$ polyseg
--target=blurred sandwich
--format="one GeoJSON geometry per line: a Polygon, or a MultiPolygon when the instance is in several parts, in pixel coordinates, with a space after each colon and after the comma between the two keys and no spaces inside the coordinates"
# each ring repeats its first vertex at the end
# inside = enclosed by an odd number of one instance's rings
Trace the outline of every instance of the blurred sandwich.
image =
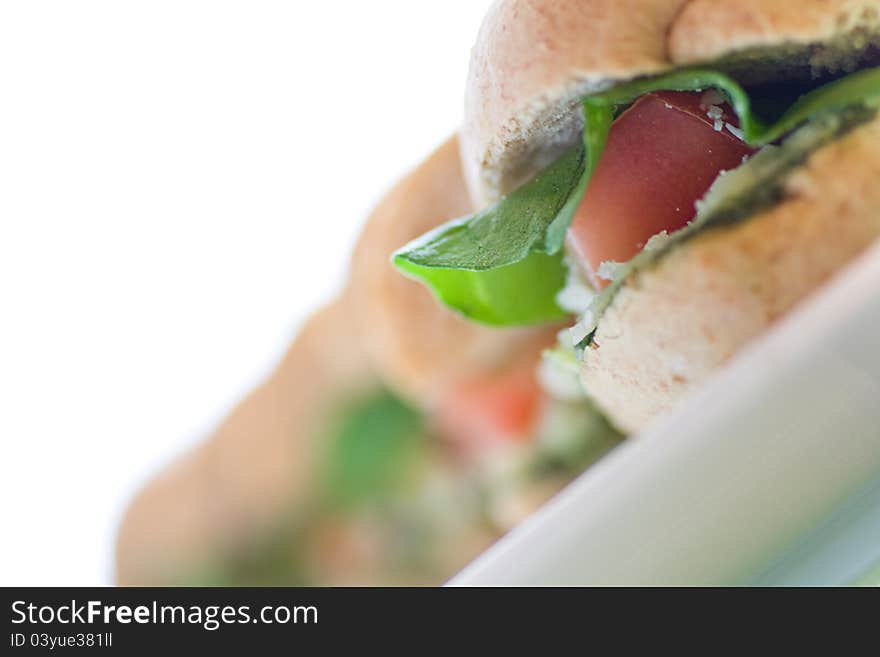
{"type": "Polygon", "coordinates": [[[352,259],[349,281],[341,296],[308,320],[274,373],[242,402],[205,442],[157,475],[133,500],[121,524],[117,548],[117,581],[122,584],[318,584],[437,584],[445,580],[586,466],[616,444],[618,436],[581,396],[576,379],[562,377],[539,384],[541,351],[555,342],[556,328],[496,329],[475,325],[447,312],[423,287],[399,276],[389,263],[393,250],[423,231],[471,210],[461,171],[458,143],[453,137],[391,191],[370,216],[352,259]]]}

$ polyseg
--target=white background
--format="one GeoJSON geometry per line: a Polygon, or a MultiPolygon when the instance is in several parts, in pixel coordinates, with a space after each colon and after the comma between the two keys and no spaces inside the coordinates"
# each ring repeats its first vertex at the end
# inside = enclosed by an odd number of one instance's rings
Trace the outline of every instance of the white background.
{"type": "Polygon", "coordinates": [[[339,288],[359,223],[392,182],[452,132],[459,120],[468,51],[489,0],[304,2],[155,0],[58,1],[6,0],[0,4],[0,407],[2,538],[0,585],[110,584],[115,526],[129,497],[148,476],[210,430],[237,399],[272,367],[305,315],[339,288]]]}

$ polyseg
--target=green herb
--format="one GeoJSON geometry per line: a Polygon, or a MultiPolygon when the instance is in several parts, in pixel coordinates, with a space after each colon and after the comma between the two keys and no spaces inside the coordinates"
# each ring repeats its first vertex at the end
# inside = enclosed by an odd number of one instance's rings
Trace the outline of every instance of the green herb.
{"type": "Polygon", "coordinates": [[[413,465],[424,453],[426,438],[420,414],[389,393],[384,391],[363,401],[349,410],[341,419],[329,442],[323,484],[324,503],[334,508],[357,506],[383,499],[392,493],[401,484],[413,465]]]}
{"type": "Polygon", "coordinates": [[[399,250],[393,257],[394,264],[405,273],[425,283],[442,302],[470,319],[496,326],[507,326],[555,321],[566,315],[555,302],[555,296],[565,283],[565,269],[561,254],[565,235],[603,151],[616,110],[650,91],[718,89],[728,100],[738,114],[745,141],[755,146],[774,142],[808,120],[880,96],[880,67],[857,72],[821,87],[801,97],[777,120],[771,123],[758,116],[746,91],[732,78],[712,70],[685,70],[637,80],[583,99],[584,128],[583,141],[525,185],[488,208],[470,216],[447,223],[399,250]]]}

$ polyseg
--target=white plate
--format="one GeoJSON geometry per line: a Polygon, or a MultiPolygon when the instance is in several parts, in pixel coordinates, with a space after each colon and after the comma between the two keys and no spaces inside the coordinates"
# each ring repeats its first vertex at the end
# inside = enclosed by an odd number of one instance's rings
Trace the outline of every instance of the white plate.
{"type": "Polygon", "coordinates": [[[569,485],[566,489],[452,580],[451,585],[698,585],[743,583],[838,584],[854,581],[880,557],[880,514],[875,513],[880,493],[874,482],[880,480],[880,248],[879,244],[841,273],[834,281],[734,359],[725,369],[645,434],[628,441],[569,485]]]}

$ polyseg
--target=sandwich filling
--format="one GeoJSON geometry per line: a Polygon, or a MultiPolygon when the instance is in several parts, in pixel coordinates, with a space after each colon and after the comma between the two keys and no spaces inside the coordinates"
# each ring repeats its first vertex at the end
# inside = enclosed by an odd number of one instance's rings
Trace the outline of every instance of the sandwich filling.
{"type": "Polygon", "coordinates": [[[736,168],[756,150],[744,142],[736,115],[720,93],[710,90],[706,92],[651,92],[640,97],[614,121],[601,158],[574,216],[568,232],[567,247],[596,290],[604,288],[608,280],[600,269],[606,262],[625,262],[639,252],[653,235],[663,232],[671,233],[684,227],[693,219],[695,202],[704,195],[721,172],[736,168]]]}
{"type": "Polygon", "coordinates": [[[555,301],[567,278],[563,246],[567,241],[587,277],[599,288],[603,262],[624,260],[642,248],[653,233],[677,231],[694,219],[696,202],[721,172],[735,168],[753,152],[783,142],[805,125],[858,107],[873,111],[880,100],[880,67],[856,72],[791,99],[775,90],[757,89],[749,93],[726,74],[707,70],[689,70],[638,80],[583,99],[584,139],[529,182],[488,208],[441,226],[400,249],[393,257],[394,264],[404,273],[426,284],[443,303],[470,319],[495,326],[509,326],[558,321],[569,314],[555,301]]]}
{"type": "Polygon", "coordinates": [[[427,284],[442,302],[470,319],[500,327],[554,321],[572,314],[580,316],[576,325],[560,342],[581,351],[589,345],[598,322],[627,277],[695,234],[715,224],[743,219],[781,200],[781,183],[811,152],[875,115],[880,99],[880,68],[868,68],[812,88],[767,85],[747,90],[726,74],[711,70],[684,70],[630,82],[583,99],[583,140],[529,182],[491,206],[468,217],[452,221],[403,247],[394,256],[394,263],[402,272],[427,284]]]}
{"type": "Polygon", "coordinates": [[[599,457],[617,445],[621,436],[580,397],[543,394],[530,369],[519,367],[489,379],[471,381],[430,418],[383,389],[341,407],[321,444],[323,449],[313,492],[305,499],[294,500],[278,526],[249,542],[223,561],[203,565],[202,572],[185,574],[207,585],[311,585],[376,583],[435,584],[443,581],[599,457]]]}

